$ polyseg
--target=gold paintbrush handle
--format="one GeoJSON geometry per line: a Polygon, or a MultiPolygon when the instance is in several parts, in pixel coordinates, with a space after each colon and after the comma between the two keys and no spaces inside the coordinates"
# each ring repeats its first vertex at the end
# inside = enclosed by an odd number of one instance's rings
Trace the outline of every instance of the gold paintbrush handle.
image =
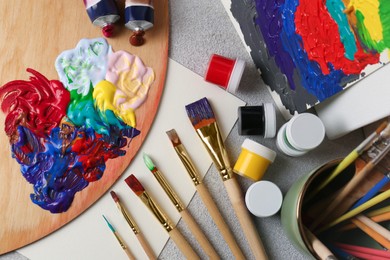
{"type": "Polygon", "coordinates": [[[175,243],[176,245],[183,254],[184,255],[186,259],[196,260],[200,259],[199,257],[187,241],[177,228],[173,228],[169,233],[170,236],[175,243]]]}
{"type": "Polygon", "coordinates": [[[201,198],[213,220],[220,232],[233,254],[236,259],[245,259],[245,258],[233,235],[225,221],[218,208],[207,189],[203,183],[202,183],[198,185],[197,184],[196,188],[201,198]]]}
{"type": "Polygon", "coordinates": [[[232,178],[227,180],[223,182],[238,220],[240,224],[252,252],[256,259],[262,259],[260,260],[268,259],[265,249],[255,226],[248,211],[247,210],[244,201],[242,192],[236,178],[232,178]]]}

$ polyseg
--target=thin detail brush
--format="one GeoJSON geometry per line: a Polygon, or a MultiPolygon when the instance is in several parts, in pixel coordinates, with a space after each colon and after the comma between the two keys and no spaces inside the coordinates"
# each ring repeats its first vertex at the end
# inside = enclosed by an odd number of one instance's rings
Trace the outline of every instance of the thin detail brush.
{"type": "Polygon", "coordinates": [[[105,221],[112,232],[116,238],[118,242],[127,255],[130,260],[136,260],[136,259],[130,251],[126,244],[124,242],[115,229],[111,224],[106,218],[104,215],[102,215],[105,221]]]}
{"type": "Polygon", "coordinates": [[[244,256],[233,235],[225,221],[212,197],[206,187],[202,182],[199,174],[195,166],[175,130],[173,129],[166,132],[178,156],[188,173],[198,193],[215,223],[220,232],[228,245],[234,256],[238,259],[244,257],[244,256]]]}
{"type": "Polygon", "coordinates": [[[186,106],[187,114],[196,132],[207,150],[220,174],[227,192],[232,205],[245,236],[253,254],[256,259],[268,259],[265,249],[255,226],[252,221],[251,217],[245,206],[243,195],[237,179],[234,177],[232,168],[230,164],[226,149],[225,149],[219,127],[211,107],[206,97],[186,106]]]}
{"type": "Polygon", "coordinates": [[[110,193],[113,199],[116,204],[118,209],[134,233],[149,259],[157,259],[157,258],[149,244],[146,240],[144,236],[143,236],[134,220],[130,215],[126,209],[122,204],[119,197],[118,196],[114,191],[110,191],[110,193]]]}
{"type": "Polygon", "coordinates": [[[190,213],[184,206],[183,202],[179,198],[177,194],[170,185],[161,172],[155,165],[151,158],[147,154],[143,154],[144,163],[153,174],[164,190],[180,214],[186,224],[204,251],[210,259],[218,259],[220,258],[214,248],[211,244],[198,224],[194,219],[190,213]]]}
{"type": "Polygon", "coordinates": [[[200,259],[198,256],[184,237],[179,230],[174,227],[171,222],[166,215],[156,203],[151,196],[147,193],[142,185],[136,177],[132,174],[124,180],[131,189],[151,211],[163,227],[168,233],[179,249],[187,259],[200,259]]]}

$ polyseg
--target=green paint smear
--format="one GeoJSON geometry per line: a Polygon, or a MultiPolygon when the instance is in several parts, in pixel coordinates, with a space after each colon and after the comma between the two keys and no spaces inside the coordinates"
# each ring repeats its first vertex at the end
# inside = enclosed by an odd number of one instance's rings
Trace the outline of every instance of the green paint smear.
{"type": "Polygon", "coordinates": [[[360,39],[369,51],[375,51],[381,54],[385,49],[390,48],[390,5],[388,0],[381,0],[379,7],[379,13],[383,30],[382,34],[384,39],[378,42],[372,39],[368,30],[364,24],[364,15],[360,11],[356,10],[357,26],[358,30],[360,39]]]}
{"type": "Polygon", "coordinates": [[[364,24],[364,16],[360,11],[356,11],[357,25],[358,30],[360,39],[362,41],[366,48],[365,47],[366,50],[375,51],[379,53],[383,51],[385,49],[384,45],[382,41],[377,42],[373,40],[372,39],[368,30],[364,24]]]}
{"type": "Polygon", "coordinates": [[[390,48],[390,1],[388,0],[380,0],[379,3],[379,15],[380,17],[383,30],[383,36],[384,46],[386,46],[386,48],[390,48]]]}
{"type": "Polygon", "coordinates": [[[116,126],[121,130],[127,127],[121,120],[116,117],[113,111],[109,110],[101,111],[95,107],[93,98],[92,93],[93,89],[91,85],[89,93],[84,96],[77,93],[77,90],[73,90],[70,92],[71,96],[71,100],[67,110],[67,115],[73,124],[79,127],[85,126],[87,128],[93,128],[95,132],[105,135],[110,135],[110,126],[116,126]]]}

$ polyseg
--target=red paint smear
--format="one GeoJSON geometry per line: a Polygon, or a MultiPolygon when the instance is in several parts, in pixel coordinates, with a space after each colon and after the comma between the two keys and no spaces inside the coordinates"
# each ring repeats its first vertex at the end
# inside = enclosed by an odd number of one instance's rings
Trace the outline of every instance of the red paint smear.
{"type": "Polygon", "coordinates": [[[328,64],[331,64],[335,70],[342,70],[346,75],[353,74],[359,74],[368,64],[374,64],[379,62],[379,53],[365,53],[358,41],[358,50],[355,54],[353,62],[344,56],[345,50],[341,41],[337,23],[332,18],[325,5],[326,0],[300,0],[295,15],[296,33],[302,37],[303,42],[303,46],[310,60],[316,61],[325,75],[330,74],[328,64]]]}
{"type": "Polygon", "coordinates": [[[49,81],[45,76],[32,69],[27,69],[32,75],[30,81],[16,80],[9,82],[0,88],[1,109],[6,114],[5,127],[5,131],[8,136],[12,138],[16,133],[17,126],[22,125],[30,129],[35,135],[42,137],[49,134],[52,129],[58,126],[61,120],[66,114],[66,109],[70,100],[70,93],[65,89],[60,81],[56,80],[49,81]]]}

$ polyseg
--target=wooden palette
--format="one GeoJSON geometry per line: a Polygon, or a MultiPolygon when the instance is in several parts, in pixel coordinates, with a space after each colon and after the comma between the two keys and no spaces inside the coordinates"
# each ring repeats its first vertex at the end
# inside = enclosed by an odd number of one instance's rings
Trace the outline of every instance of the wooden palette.
{"type": "MultiPolygon", "coordinates": [[[[146,66],[153,68],[155,75],[155,81],[151,87],[146,102],[136,110],[137,127],[142,133],[133,139],[130,146],[126,148],[126,155],[107,161],[104,175],[100,180],[90,183],[88,187],[77,193],[71,207],[64,213],[54,214],[42,209],[30,200],[30,195],[33,190],[32,186],[25,180],[20,171],[20,165],[11,156],[9,141],[4,131],[4,123],[5,115],[0,112],[0,211],[0,254],[19,248],[43,237],[56,230],[76,217],[89,207],[107,191],[128,166],[144,141],[156,114],[164,86],[167,66],[169,21],[168,16],[168,1],[155,1],[155,27],[145,33],[146,44],[140,47],[132,47],[127,40],[132,33],[124,27],[123,18],[116,25],[116,33],[113,38],[108,39],[108,43],[116,50],[124,50],[140,57],[146,66]]],[[[0,1],[0,16],[2,20],[0,46],[1,53],[0,64],[0,85],[16,79],[27,80],[29,76],[25,68],[32,68],[45,75],[49,80],[58,78],[54,65],[55,59],[62,51],[74,48],[80,39],[102,37],[100,28],[93,26],[89,19],[81,0],[54,1],[50,0],[41,0],[33,1],[15,0],[15,1],[0,1]]],[[[124,1],[117,1],[123,17],[124,1]]]]}

